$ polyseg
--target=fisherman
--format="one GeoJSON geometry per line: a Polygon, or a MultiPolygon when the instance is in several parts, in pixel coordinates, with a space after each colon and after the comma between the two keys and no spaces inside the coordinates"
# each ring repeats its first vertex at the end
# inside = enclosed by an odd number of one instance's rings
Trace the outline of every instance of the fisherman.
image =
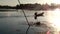
{"type": "MultiPolygon", "coordinates": [[[[34,16],[35,14],[34,19],[37,19],[37,17],[42,16],[43,16],[44,12],[43,12],[39,14],[38,15],[36,11],[35,13],[34,16]]],[[[40,22],[33,23],[37,26],[41,25],[41,22],[40,22]]]]}
{"type": "Polygon", "coordinates": [[[37,19],[37,17],[42,16],[43,16],[44,12],[43,12],[39,14],[38,15],[36,11],[35,13],[34,16],[35,14],[34,19],[37,19]]]}

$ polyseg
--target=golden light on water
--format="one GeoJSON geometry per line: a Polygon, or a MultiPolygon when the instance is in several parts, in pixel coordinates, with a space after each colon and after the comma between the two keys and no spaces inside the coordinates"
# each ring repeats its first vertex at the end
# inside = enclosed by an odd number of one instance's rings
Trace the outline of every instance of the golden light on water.
{"type": "Polygon", "coordinates": [[[56,8],[58,9],[56,9],[52,11],[47,11],[47,13],[48,23],[49,21],[52,25],[54,27],[58,30],[56,31],[60,31],[60,9],[56,8]]]}

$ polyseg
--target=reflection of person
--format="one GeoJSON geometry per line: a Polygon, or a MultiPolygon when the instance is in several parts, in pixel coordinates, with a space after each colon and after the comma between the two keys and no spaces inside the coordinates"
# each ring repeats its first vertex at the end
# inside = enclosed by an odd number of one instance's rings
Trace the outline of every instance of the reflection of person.
{"type": "Polygon", "coordinates": [[[34,25],[38,26],[42,23],[39,22],[37,22],[32,25],[34,25]]]}
{"type": "Polygon", "coordinates": [[[38,15],[36,11],[35,13],[34,16],[35,14],[34,19],[37,19],[37,17],[42,16],[43,16],[44,12],[43,12],[39,14],[38,15]]]}

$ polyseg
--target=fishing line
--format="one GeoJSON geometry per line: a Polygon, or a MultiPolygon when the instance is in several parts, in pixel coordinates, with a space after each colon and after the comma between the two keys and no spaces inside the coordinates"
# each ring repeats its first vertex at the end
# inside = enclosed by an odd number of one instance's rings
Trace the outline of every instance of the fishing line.
{"type": "MultiPolygon", "coordinates": [[[[30,27],[30,25],[28,21],[27,17],[23,9],[21,9],[27,22],[28,23],[28,27],[26,31],[26,34],[28,34],[28,31],[30,27]]],[[[18,0],[19,6],[21,4],[19,0],[18,0]]]]}

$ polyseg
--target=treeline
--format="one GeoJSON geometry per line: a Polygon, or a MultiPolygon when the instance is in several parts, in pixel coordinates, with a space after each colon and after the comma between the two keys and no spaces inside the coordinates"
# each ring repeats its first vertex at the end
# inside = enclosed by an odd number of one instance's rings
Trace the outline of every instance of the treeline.
{"type": "Polygon", "coordinates": [[[52,3],[53,4],[49,5],[47,3],[45,4],[41,4],[43,5],[39,4],[35,3],[36,4],[22,4],[14,6],[1,6],[0,4],[0,9],[20,9],[31,10],[43,10],[54,9],[58,7],[58,6],[52,3]]]}

